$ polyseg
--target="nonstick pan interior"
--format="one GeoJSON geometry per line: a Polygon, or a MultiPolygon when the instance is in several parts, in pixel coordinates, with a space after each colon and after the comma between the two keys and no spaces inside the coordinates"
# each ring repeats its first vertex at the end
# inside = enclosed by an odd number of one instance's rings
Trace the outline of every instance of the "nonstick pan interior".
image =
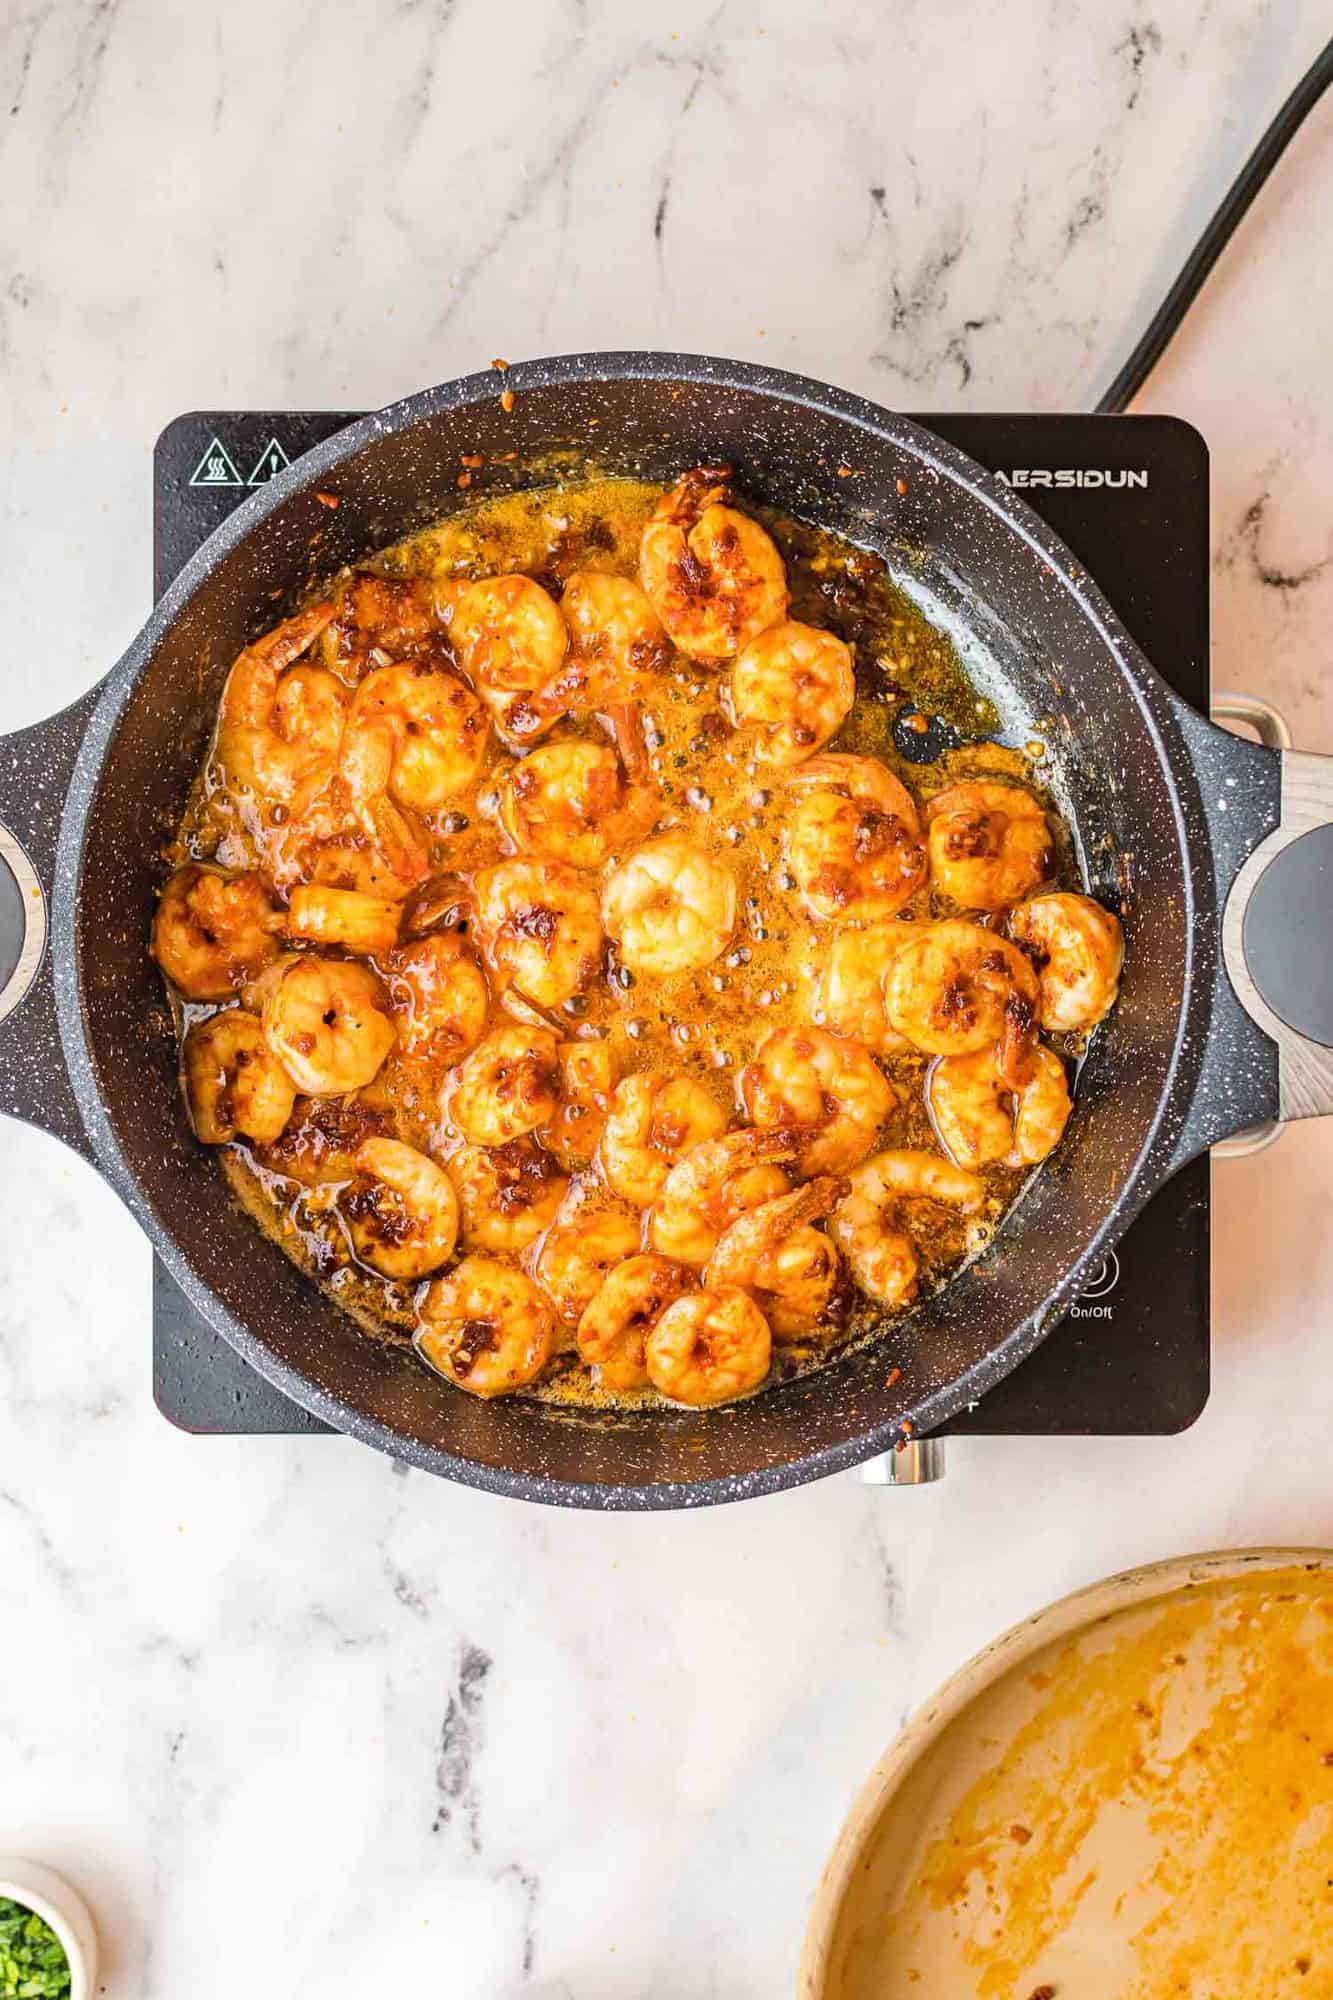
{"type": "Polygon", "coordinates": [[[909,1415],[918,1428],[941,1419],[1016,1364],[1055,1319],[1120,1208],[1126,1222],[1147,1189],[1142,1166],[1182,1053],[1194,885],[1150,680],[1036,527],[962,457],[908,424],[828,389],[736,365],[656,357],[590,357],[513,371],[514,410],[505,413],[495,377],[449,385],[343,432],[225,525],[190,566],[116,674],[90,731],[67,817],[56,923],[72,944],[78,972],[61,999],[67,1056],[102,1159],[192,1300],[256,1367],[321,1417],[410,1461],[498,1490],[592,1505],[677,1505],[731,1498],[811,1477],[884,1448],[909,1415]],[[1011,741],[1037,732],[1052,746],[1061,801],[1077,828],[1094,888],[1117,898],[1126,856],[1135,857],[1124,998],[1085,1066],[1070,1135],[985,1258],[893,1332],[805,1378],[718,1413],[593,1417],[515,1400],[486,1406],[438,1382],[409,1357],[377,1347],[234,1207],[214,1162],[191,1138],[178,1097],[173,1040],[157,976],[144,951],[163,847],[197,768],[230,659],[308,583],[460,505],[456,474],[462,452],[486,455],[468,497],[607,470],[665,479],[695,462],[732,461],[744,490],[886,553],[920,599],[961,634],[971,670],[999,703],[1011,741]]]}

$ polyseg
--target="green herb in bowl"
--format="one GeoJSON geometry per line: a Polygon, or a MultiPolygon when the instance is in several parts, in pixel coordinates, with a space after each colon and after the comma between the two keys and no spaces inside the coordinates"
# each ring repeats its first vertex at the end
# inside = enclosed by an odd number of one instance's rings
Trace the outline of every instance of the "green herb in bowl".
{"type": "Polygon", "coordinates": [[[24,1905],[7,1897],[0,1897],[0,2000],[62,2000],[71,1993],[71,1973],[65,1949],[49,1923],[24,1905]]]}

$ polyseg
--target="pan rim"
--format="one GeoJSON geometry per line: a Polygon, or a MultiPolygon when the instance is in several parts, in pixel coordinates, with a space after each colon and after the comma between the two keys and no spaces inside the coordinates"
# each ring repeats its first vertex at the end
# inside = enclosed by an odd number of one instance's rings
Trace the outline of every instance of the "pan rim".
{"type": "Polygon", "coordinates": [[[100,1097],[87,1020],[78,935],[79,884],[99,778],[125,708],[162,639],[220,563],[287,502],[381,439],[411,430],[444,412],[495,399],[499,377],[489,369],[429,388],[352,421],[242,502],[188,561],[104,682],[78,755],[60,828],[52,912],[52,952],[57,1018],[66,1064],[98,1164],[196,1310],[247,1362],[290,1399],[334,1428],[405,1462],[484,1490],[551,1504],[609,1510],[667,1510],[725,1503],[801,1485],[863,1463],[942,1423],[997,1384],[1034,1351],[1161,1182],[1173,1114],[1190,1093],[1202,1056],[1189,1035],[1199,955],[1198,904],[1209,880],[1188,828],[1182,792],[1192,773],[1175,721],[1177,700],[1069,549],[1025,503],[963,452],[917,422],[834,386],[759,364],[676,352],[608,350],[513,363],[502,381],[516,392],[600,381],[676,380],[745,392],[828,416],[906,451],[928,469],[981,502],[1062,590],[1110,656],[1132,696],[1167,787],[1184,896],[1184,967],[1158,1103],[1115,1201],[1044,1300],[964,1373],[924,1395],[900,1416],[774,1465],[689,1482],[617,1483],[566,1480],[489,1465],[403,1435],[289,1366],[200,1278],[131,1168],[100,1097]]]}

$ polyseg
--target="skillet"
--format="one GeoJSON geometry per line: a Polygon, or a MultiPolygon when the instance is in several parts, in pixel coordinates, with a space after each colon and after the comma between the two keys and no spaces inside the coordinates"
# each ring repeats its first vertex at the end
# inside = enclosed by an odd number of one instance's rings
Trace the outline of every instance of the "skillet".
{"type": "Polygon", "coordinates": [[[1274,752],[1219,732],[1170,692],[1070,553],[1016,497],[962,453],[912,422],[804,377],[679,353],[563,356],[443,384],[349,425],[241,505],[190,561],[105,682],[63,714],[0,744],[0,1109],[50,1129],[90,1159],[127,1204],[193,1304],[257,1371],[322,1420],[413,1465],[493,1491],[551,1503],[641,1509],[717,1503],[797,1484],[882,1453],[980,1398],[1049,1335],[1089,1275],[1166,1177],[1217,1139],[1252,1122],[1333,1111],[1333,977],[1326,945],[1333,904],[1333,759],[1274,752]],[[201,759],[232,657],[310,582],[457,507],[461,453],[485,454],[468,499],[563,477],[627,471],[663,481],[696,462],[735,462],[745,491],[885,553],[930,614],[955,633],[981,690],[997,700],[1008,740],[1042,734],[1094,893],[1125,907],[1127,966],[1121,1001],[1084,1062],[1070,1132],[984,1257],[892,1331],[801,1379],[724,1410],[604,1416],[512,1400],[487,1405],[449,1390],[410,1358],[375,1345],[242,1216],[184,1119],[167,1008],[145,948],[164,843],[201,759]]]}

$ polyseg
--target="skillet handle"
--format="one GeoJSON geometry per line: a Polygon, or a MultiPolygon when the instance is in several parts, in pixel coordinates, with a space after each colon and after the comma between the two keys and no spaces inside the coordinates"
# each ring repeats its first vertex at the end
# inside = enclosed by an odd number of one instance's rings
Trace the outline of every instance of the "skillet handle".
{"type": "Polygon", "coordinates": [[[1278,1115],[1282,1120],[1333,1114],[1333,758],[1285,748],[1280,753],[1280,812],[1278,822],[1242,864],[1227,898],[1222,919],[1222,955],[1231,984],[1248,1014],[1276,1044],[1278,1052],[1278,1115]]]}
{"type": "Polygon", "coordinates": [[[52,718],[0,739],[0,1111],[50,1131],[91,1161],[95,1157],[65,1065],[55,999],[56,965],[51,936],[51,907],[56,888],[56,868],[60,826],[70,780],[100,689],[100,685],[52,718]]]}

